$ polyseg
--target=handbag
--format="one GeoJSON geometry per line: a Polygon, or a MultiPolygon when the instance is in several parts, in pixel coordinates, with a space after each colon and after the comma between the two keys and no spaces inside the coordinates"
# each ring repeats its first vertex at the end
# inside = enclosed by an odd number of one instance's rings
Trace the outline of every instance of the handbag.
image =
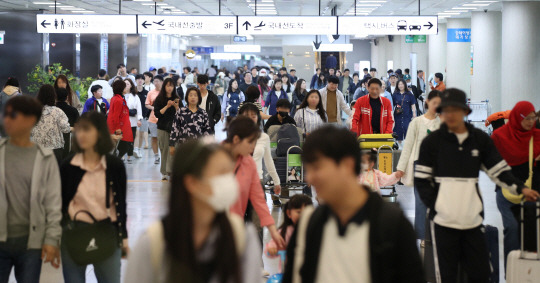
{"type": "MultiPolygon", "coordinates": [[[[533,137],[531,137],[529,147],[529,176],[525,183],[525,185],[529,188],[533,187],[532,186],[533,168],[533,137]]],[[[520,204],[522,199],[523,199],[523,195],[522,194],[518,195],[515,195],[511,193],[508,189],[503,187],[502,190],[503,196],[509,201],[515,204],[520,204]]]]}
{"type": "Polygon", "coordinates": [[[110,257],[118,247],[118,233],[117,229],[113,224],[110,218],[110,212],[109,190],[106,191],[106,206],[108,214],[107,218],[98,222],[91,213],[85,210],[78,211],[74,216],[72,221],[70,221],[64,231],[63,240],[72,259],[79,265],[86,265],[100,262],[110,257]],[[94,222],[90,224],[78,222],[76,220],[78,213],[83,213],[89,215],[94,222]]]}
{"type": "Polygon", "coordinates": [[[137,112],[137,109],[129,109],[129,116],[133,117],[136,116],[137,112]]]}
{"type": "Polygon", "coordinates": [[[404,102],[405,96],[405,94],[403,94],[403,97],[401,105],[396,105],[394,112],[394,116],[397,115],[399,115],[403,113],[403,109],[402,106],[404,102]]]}

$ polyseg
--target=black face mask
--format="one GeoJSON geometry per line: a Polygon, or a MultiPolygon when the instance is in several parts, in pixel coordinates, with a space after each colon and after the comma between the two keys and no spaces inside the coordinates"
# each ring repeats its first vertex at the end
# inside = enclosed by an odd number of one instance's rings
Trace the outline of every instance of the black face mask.
{"type": "Polygon", "coordinates": [[[288,117],[289,113],[287,112],[283,112],[281,111],[277,113],[282,117],[283,118],[284,118],[288,117]]]}

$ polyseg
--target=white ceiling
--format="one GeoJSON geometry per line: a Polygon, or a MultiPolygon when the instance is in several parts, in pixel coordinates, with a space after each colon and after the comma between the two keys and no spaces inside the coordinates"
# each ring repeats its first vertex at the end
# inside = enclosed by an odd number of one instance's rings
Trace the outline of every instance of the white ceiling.
{"type": "MultiPolygon", "coordinates": [[[[259,15],[264,14],[290,15],[294,16],[303,15],[319,15],[319,0],[257,0],[259,15]]],[[[418,0],[375,0],[371,1],[363,0],[356,0],[358,15],[365,13],[372,15],[418,15],[418,0]],[[381,5],[378,7],[372,5],[381,5]]],[[[219,15],[219,0],[157,0],[158,5],[157,14],[167,14],[165,13],[192,15],[219,15]]],[[[57,13],[80,13],[69,9],[83,8],[83,12],[91,11],[97,14],[119,14],[119,0],[58,0],[57,5],[61,7],[57,9],[57,13]]],[[[54,13],[54,2],[50,0],[0,0],[0,10],[32,10],[43,9],[50,13],[54,13]],[[34,3],[50,3],[50,5],[34,3]]],[[[458,0],[422,0],[421,5],[421,15],[434,15],[441,12],[450,11],[467,3],[482,2],[473,0],[468,1],[458,0]]],[[[256,0],[221,0],[222,15],[254,15],[253,6],[256,0]]],[[[331,8],[337,7],[336,14],[340,16],[353,13],[355,0],[321,0],[321,15],[331,15],[331,8]]],[[[154,14],[154,8],[152,0],[122,0],[122,14],[154,14]]],[[[491,10],[501,10],[501,2],[495,2],[486,7],[477,7],[479,11],[485,8],[491,10]]],[[[470,13],[465,12],[452,17],[469,17],[470,13]]]]}

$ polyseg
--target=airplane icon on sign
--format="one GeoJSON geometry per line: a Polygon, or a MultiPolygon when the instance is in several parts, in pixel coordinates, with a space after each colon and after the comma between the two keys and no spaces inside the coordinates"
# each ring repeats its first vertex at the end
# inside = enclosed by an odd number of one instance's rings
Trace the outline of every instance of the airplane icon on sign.
{"type": "Polygon", "coordinates": [[[165,21],[163,20],[162,20],[158,22],[152,22],[155,24],[162,26],[164,26],[163,22],[165,21]]]}

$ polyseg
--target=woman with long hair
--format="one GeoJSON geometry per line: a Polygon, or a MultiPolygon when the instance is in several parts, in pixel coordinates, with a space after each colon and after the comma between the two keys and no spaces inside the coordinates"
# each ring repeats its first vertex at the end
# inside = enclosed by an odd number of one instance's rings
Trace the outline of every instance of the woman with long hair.
{"type": "Polygon", "coordinates": [[[293,87],[291,83],[288,75],[285,75],[281,77],[282,83],[282,87],[284,91],[288,94],[292,93],[293,91],[293,87]]]}
{"type": "Polygon", "coordinates": [[[239,88],[239,84],[236,79],[232,79],[229,83],[226,94],[223,95],[223,100],[221,106],[221,120],[223,121],[224,117],[235,117],[238,113],[239,107],[241,103],[245,101],[245,96],[243,92],[239,88]]]}
{"type": "Polygon", "coordinates": [[[314,89],[315,89],[319,90],[325,88],[327,84],[327,79],[325,75],[321,72],[318,77],[317,80],[314,85],[314,89]]]}
{"type": "MultiPolygon", "coordinates": [[[[143,118],[142,111],[142,107],[140,99],[137,93],[137,89],[132,80],[127,78],[123,80],[126,83],[126,87],[124,91],[124,95],[128,109],[129,113],[129,118],[133,137],[136,137],[137,127],[141,127],[143,118]]],[[[130,164],[132,163],[132,159],[134,152],[134,142],[131,142],[127,152],[127,163],[130,164]]],[[[118,157],[123,158],[123,155],[118,157]]]]}
{"type": "Polygon", "coordinates": [[[250,118],[243,116],[238,116],[229,123],[227,129],[227,137],[223,145],[233,157],[236,162],[235,169],[236,178],[240,187],[240,197],[231,208],[231,213],[235,214],[241,217],[245,215],[248,203],[250,201],[259,217],[261,227],[267,227],[271,236],[279,246],[284,246],[284,241],[277,231],[274,220],[269,212],[261,185],[255,162],[251,155],[255,149],[256,143],[261,134],[260,127],[255,124],[250,118]]]}
{"type": "Polygon", "coordinates": [[[107,123],[111,135],[122,136],[117,146],[119,158],[123,156],[128,152],[130,147],[134,140],[129,114],[129,109],[126,102],[124,94],[126,91],[126,83],[122,80],[116,80],[112,86],[114,95],[110,102],[110,106],[109,113],[107,117],[107,123]]]}
{"type": "Polygon", "coordinates": [[[320,93],[317,89],[314,89],[309,91],[300,105],[294,117],[297,126],[303,129],[306,134],[308,134],[312,132],[321,126],[328,121],[326,112],[322,103],[322,99],[320,93]]]}
{"type": "MultiPolygon", "coordinates": [[[[424,139],[432,132],[439,129],[441,122],[436,110],[441,102],[441,92],[434,90],[428,94],[425,105],[426,113],[412,120],[408,128],[407,136],[404,141],[402,153],[398,163],[396,177],[401,178],[405,186],[410,187],[414,187],[414,164],[418,159],[420,152],[420,147],[424,139]]],[[[414,225],[417,236],[422,242],[425,238],[425,232],[426,212],[427,208],[420,198],[416,188],[414,189],[415,201],[415,218],[414,225]]]]}
{"type": "Polygon", "coordinates": [[[224,148],[214,144],[205,145],[197,141],[190,141],[181,145],[175,155],[173,166],[168,214],[160,221],[154,224],[140,237],[128,261],[125,282],[136,283],[161,282],[171,283],[179,281],[189,283],[212,282],[226,283],[230,282],[249,283],[260,281],[260,246],[253,227],[244,228],[243,219],[237,215],[228,213],[229,207],[237,200],[239,193],[238,183],[235,178],[235,165],[229,153],[224,148]]]}
{"type": "Polygon", "coordinates": [[[241,109],[245,104],[249,103],[253,104],[259,109],[260,113],[260,115],[263,121],[268,119],[272,116],[267,114],[263,113],[263,108],[260,102],[258,101],[261,95],[261,94],[258,87],[253,86],[249,86],[246,90],[246,100],[240,104],[239,109],[241,109]]]}
{"type": "Polygon", "coordinates": [[[157,124],[158,132],[158,144],[161,154],[161,162],[160,171],[162,175],[162,180],[167,180],[170,172],[170,168],[172,164],[172,158],[169,158],[169,151],[170,135],[174,118],[176,113],[180,108],[180,100],[176,92],[176,87],[171,78],[166,78],[154,103],[154,111],[155,115],[158,120],[157,124]]]}
{"type": "Polygon", "coordinates": [[[303,101],[307,94],[306,87],[307,89],[307,84],[305,80],[303,79],[299,79],[296,83],[294,93],[293,91],[292,97],[291,116],[295,117],[294,116],[297,110],[303,101]]]}
{"type": "Polygon", "coordinates": [[[120,283],[121,263],[121,258],[129,252],[127,228],[126,195],[127,177],[124,165],[119,158],[109,154],[114,147],[108,130],[106,118],[94,110],[83,114],[75,125],[75,155],[65,160],[60,169],[62,188],[63,233],[61,247],[63,275],[66,282],[85,283],[87,264],[78,264],[81,255],[71,249],[69,243],[78,241],[69,231],[78,227],[87,227],[97,221],[109,226],[114,238],[108,239],[114,248],[103,251],[109,255],[98,261],[91,263],[98,283],[120,283]]]}
{"type": "Polygon", "coordinates": [[[282,86],[282,80],[280,79],[276,79],[273,85],[272,89],[268,95],[265,101],[265,107],[264,105],[265,111],[263,112],[268,112],[269,115],[274,115],[277,113],[276,106],[277,101],[281,99],[289,99],[287,93],[283,90],[282,86]]]}
{"type": "Polygon", "coordinates": [[[416,117],[416,100],[414,96],[408,89],[405,80],[401,79],[397,82],[395,91],[392,95],[394,108],[394,116],[395,124],[394,131],[397,135],[397,141],[401,142],[405,139],[409,125],[412,119],[416,117]]]}
{"type": "Polygon", "coordinates": [[[61,74],[59,75],[58,75],[55,81],[54,86],[55,91],[56,91],[60,88],[64,88],[68,90],[69,95],[67,101],[67,102],[70,106],[75,107],[80,113],[82,110],[83,106],[80,101],[76,93],[72,89],[70,86],[68,78],[65,75],[61,74]]]}
{"type": "Polygon", "coordinates": [[[264,76],[259,76],[257,82],[260,94],[260,98],[257,100],[261,103],[265,101],[268,94],[271,89],[268,84],[268,78],[264,76]]]}

